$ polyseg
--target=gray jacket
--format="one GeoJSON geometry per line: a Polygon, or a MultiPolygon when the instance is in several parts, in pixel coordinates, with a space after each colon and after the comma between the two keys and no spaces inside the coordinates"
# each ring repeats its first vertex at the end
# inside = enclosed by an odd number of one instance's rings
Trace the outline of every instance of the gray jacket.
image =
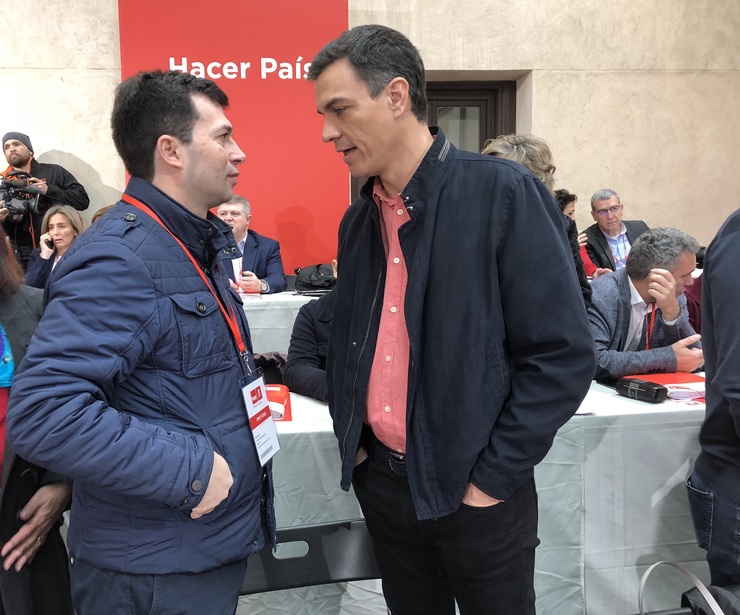
{"type": "MultiPolygon", "coordinates": [[[[43,290],[22,285],[17,293],[12,294],[0,293],[0,323],[6,331],[13,355],[14,364],[17,369],[25,354],[30,340],[43,312],[43,290]]],[[[13,452],[10,446],[6,443],[3,467],[2,485],[4,485],[11,467],[13,458],[13,452]]]]}
{"type": "Polygon", "coordinates": [[[588,310],[590,324],[595,343],[597,360],[596,379],[617,378],[627,375],[640,374],[652,372],[672,372],[677,370],[677,362],[675,354],[670,346],[677,341],[696,333],[689,324],[685,298],[682,294],[678,298],[681,314],[677,322],[666,326],[659,309],[656,316],[655,327],[651,340],[652,349],[645,351],[646,341],[644,329],[636,351],[624,351],[630,324],[631,296],[626,268],[616,272],[604,275],[592,282],[592,303],[588,310]]]}

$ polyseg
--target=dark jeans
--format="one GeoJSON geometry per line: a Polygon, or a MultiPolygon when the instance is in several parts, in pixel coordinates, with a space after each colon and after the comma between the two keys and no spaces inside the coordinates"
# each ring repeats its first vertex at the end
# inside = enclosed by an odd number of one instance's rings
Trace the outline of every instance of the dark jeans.
{"type": "Polygon", "coordinates": [[[695,533],[699,547],[707,551],[707,561],[710,571],[712,585],[724,586],[740,584],[740,503],[723,497],[712,490],[694,471],[686,482],[689,502],[695,533]]]}
{"type": "Polygon", "coordinates": [[[454,615],[456,600],[462,615],[529,615],[535,613],[535,597],[533,584],[535,551],[537,544],[537,501],[534,481],[530,480],[505,502],[492,507],[476,508],[463,505],[454,513],[436,520],[417,521],[403,464],[390,464],[378,455],[372,456],[354,469],[353,486],[367,523],[381,572],[384,597],[393,615],[454,615]]]}
{"type": "Polygon", "coordinates": [[[246,560],[206,572],[191,574],[146,575],[121,573],[99,569],[75,557],[70,557],[70,573],[74,606],[78,615],[235,615],[239,593],[246,569],[246,560]]]}

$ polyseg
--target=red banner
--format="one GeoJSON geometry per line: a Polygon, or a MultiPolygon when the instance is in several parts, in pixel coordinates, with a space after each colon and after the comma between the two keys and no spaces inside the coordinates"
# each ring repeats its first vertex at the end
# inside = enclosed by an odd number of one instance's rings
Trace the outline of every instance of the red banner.
{"type": "Polygon", "coordinates": [[[188,10],[188,4],[171,0],[120,0],[119,9],[122,79],[142,70],[177,69],[213,79],[229,95],[230,105],[227,115],[234,127],[234,138],[246,155],[236,192],[246,197],[252,205],[252,230],[280,241],[285,272],[292,273],[295,267],[330,261],[336,255],[338,223],[349,202],[349,180],[347,168],[339,161],[332,146],[321,142],[321,119],[316,112],[312,85],[304,79],[309,61],[322,46],[348,28],[348,0],[323,0],[319,4],[296,0],[276,0],[268,2],[223,1],[209,7],[197,4],[197,10],[188,10]]]}

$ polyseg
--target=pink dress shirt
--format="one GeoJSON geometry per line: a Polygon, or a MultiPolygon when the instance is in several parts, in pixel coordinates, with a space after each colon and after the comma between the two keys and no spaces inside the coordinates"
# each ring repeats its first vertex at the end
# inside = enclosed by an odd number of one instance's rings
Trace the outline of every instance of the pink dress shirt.
{"type": "Polygon", "coordinates": [[[366,422],[372,429],[376,437],[388,448],[402,453],[406,452],[406,411],[410,354],[410,344],[404,314],[404,300],[408,278],[408,273],[399,242],[398,229],[411,219],[400,195],[391,198],[387,196],[380,180],[376,178],[373,195],[380,212],[381,228],[386,253],[387,267],[382,309],[375,353],[369,380],[366,422]]]}

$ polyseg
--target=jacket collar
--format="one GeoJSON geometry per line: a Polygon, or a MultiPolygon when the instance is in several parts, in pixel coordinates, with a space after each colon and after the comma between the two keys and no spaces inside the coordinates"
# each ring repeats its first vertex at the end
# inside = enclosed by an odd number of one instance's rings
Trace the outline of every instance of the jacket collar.
{"type": "MultiPolygon", "coordinates": [[[[412,218],[423,210],[426,203],[444,181],[452,167],[452,163],[457,157],[457,149],[438,127],[429,127],[430,133],[435,137],[432,144],[409,182],[403,190],[401,194],[412,218]]],[[[373,188],[375,177],[371,177],[363,186],[361,194],[366,201],[373,203],[373,188]]]]}
{"type": "Polygon", "coordinates": [[[256,231],[248,230],[245,238],[244,247],[244,251],[246,254],[247,249],[251,250],[255,250],[257,248],[256,231]]]}
{"type": "Polygon", "coordinates": [[[208,264],[217,258],[232,259],[238,251],[230,226],[209,211],[205,219],[195,215],[148,181],[137,177],[132,177],[127,185],[125,193],[141,201],[151,208],[168,228],[188,249],[200,264],[208,264]]]}
{"type": "Polygon", "coordinates": [[[321,304],[317,318],[320,322],[327,323],[331,323],[332,318],[336,301],[336,295],[333,289],[317,301],[321,304]]]}

